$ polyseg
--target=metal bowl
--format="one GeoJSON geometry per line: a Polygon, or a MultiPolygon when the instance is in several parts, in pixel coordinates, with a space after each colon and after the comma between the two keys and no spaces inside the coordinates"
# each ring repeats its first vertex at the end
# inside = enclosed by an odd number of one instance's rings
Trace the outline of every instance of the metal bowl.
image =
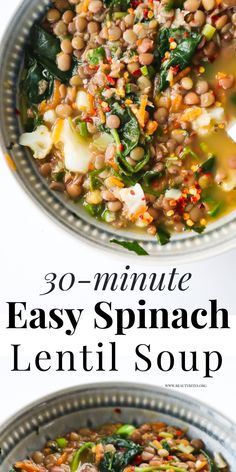
{"type": "Polygon", "coordinates": [[[1,453],[0,458],[1,472],[8,472],[14,462],[24,458],[32,452],[41,448],[47,439],[86,426],[95,427],[108,422],[120,422],[140,424],[149,421],[163,421],[181,428],[189,427],[189,437],[200,437],[205,443],[207,448],[211,453],[220,452],[225,458],[233,472],[236,465],[236,426],[228,419],[208,406],[187,396],[174,391],[156,387],[129,383],[102,383],[70,388],[46,397],[30,405],[12,417],[0,430],[0,441],[1,453]]]}
{"type": "Polygon", "coordinates": [[[46,8],[50,4],[50,0],[24,0],[15,13],[4,35],[0,50],[0,97],[1,101],[0,122],[0,138],[4,154],[10,155],[16,167],[15,175],[20,184],[43,210],[47,212],[49,216],[71,231],[74,235],[101,247],[111,249],[116,252],[127,252],[120,247],[110,243],[112,237],[123,240],[138,240],[151,256],[158,256],[160,263],[167,263],[184,262],[218,254],[236,246],[235,232],[236,228],[236,211],[209,226],[204,234],[189,233],[174,236],[169,244],[165,246],[159,246],[154,238],[139,232],[123,230],[116,230],[107,224],[99,222],[86,214],[81,206],[70,201],[65,197],[49,190],[47,182],[40,175],[29,151],[17,144],[22,129],[19,116],[16,112],[19,103],[18,88],[20,73],[22,66],[24,54],[24,47],[27,41],[29,30],[34,22],[41,18],[46,8]]]}

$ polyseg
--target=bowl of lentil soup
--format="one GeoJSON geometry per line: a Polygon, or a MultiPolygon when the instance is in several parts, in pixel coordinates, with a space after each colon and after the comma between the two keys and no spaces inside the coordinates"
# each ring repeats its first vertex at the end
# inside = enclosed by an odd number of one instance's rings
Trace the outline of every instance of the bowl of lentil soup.
{"type": "Polygon", "coordinates": [[[140,472],[138,469],[147,468],[149,472],[153,470],[163,470],[179,472],[190,472],[200,471],[205,472],[232,471],[235,463],[235,425],[211,408],[189,397],[170,390],[150,386],[122,383],[118,387],[112,383],[80,386],[61,391],[40,400],[22,411],[1,428],[0,439],[2,450],[0,460],[2,472],[16,471],[39,472],[75,472],[81,468],[94,472],[102,470],[140,472]]]}
{"type": "Polygon", "coordinates": [[[4,114],[1,133],[8,161],[31,194],[54,217],[78,235],[104,246],[120,250],[120,246],[139,242],[149,254],[161,256],[162,260],[194,258],[235,246],[236,166],[236,57],[234,43],[236,17],[234,0],[188,0],[184,2],[169,0],[63,0],[32,2],[25,0],[5,36],[2,46],[1,82],[4,93],[4,114]],[[114,235],[118,244],[112,246],[110,242],[114,235]]]}

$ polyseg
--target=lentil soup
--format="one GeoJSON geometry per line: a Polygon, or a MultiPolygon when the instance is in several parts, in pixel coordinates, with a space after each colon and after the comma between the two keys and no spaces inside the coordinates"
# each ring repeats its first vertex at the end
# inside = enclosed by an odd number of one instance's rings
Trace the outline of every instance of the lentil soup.
{"type": "Polygon", "coordinates": [[[54,0],[41,22],[33,26],[27,48],[21,87],[21,114],[25,132],[20,136],[20,144],[31,149],[42,176],[47,179],[52,190],[64,193],[66,197],[81,205],[90,215],[116,228],[140,229],[155,237],[160,244],[166,244],[173,233],[181,233],[188,231],[203,232],[208,224],[236,209],[236,0],[54,0]]]}
{"type": "Polygon", "coordinates": [[[226,472],[230,470],[221,455],[217,453],[213,456],[206,451],[204,442],[197,438],[190,440],[184,431],[161,422],[144,424],[138,427],[130,424],[106,424],[96,430],[85,428],[68,433],[53,440],[48,440],[43,449],[33,452],[29,458],[15,463],[10,472],[133,472],[148,472],[157,471],[178,472],[216,472],[220,470],[226,472]]]}

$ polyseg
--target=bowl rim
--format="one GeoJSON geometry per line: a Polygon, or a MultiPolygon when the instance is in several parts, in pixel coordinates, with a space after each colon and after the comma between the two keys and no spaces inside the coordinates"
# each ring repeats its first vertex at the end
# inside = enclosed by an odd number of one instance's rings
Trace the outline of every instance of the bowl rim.
{"type": "Polygon", "coordinates": [[[118,382],[112,381],[96,382],[76,385],[62,389],[56,391],[43,396],[29,403],[8,417],[0,426],[0,442],[2,436],[6,433],[8,429],[14,422],[18,420],[31,410],[35,409],[41,405],[58,399],[62,396],[72,395],[77,392],[81,393],[86,392],[95,392],[100,389],[107,390],[112,390],[117,388],[121,390],[127,390],[132,389],[156,395],[159,393],[163,395],[167,392],[169,392],[172,398],[180,401],[184,401],[188,407],[199,405],[202,411],[210,410],[211,413],[214,417],[232,432],[236,435],[236,423],[223,413],[215,408],[202,401],[184,393],[175,390],[170,388],[166,388],[152,384],[146,384],[138,382],[128,382],[124,381],[118,382]]]}
{"type": "MultiPolygon", "coordinates": [[[[218,221],[223,221],[222,225],[215,229],[215,223],[210,224],[203,235],[193,234],[188,238],[186,238],[187,244],[184,245],[184,238],[180,251],[167,251],[162,247],[154,253],[151,251],[150,257],[145,259],[146,265],[153,265],[158,259],[164,267],[174,263],[182,264],[201,260],[219,255],[236,247],[236,234],[228,238],[224,238],[226,229],[231,223],[233,226],[230,234],[235,233],[236,221],[236,210],[227,215],[225,215],[218,221]],[[205,235],[213,240],[209,246],[206,240],[206,245],[198,244],[198,240],[205,235]],[[188,244],[192,239],[192,243],[191,248],[188,244]],[[235,220],[231,215],[235,212],[235,220]],[[217,231],[221,233],[218,238],[217,231]],[[197,241],[195,245],[193,241],[197,241]]],[[[132,234],[123,235],[112,232],[104,226],[104,228],[100,228],[93,219],[91,223],[80,215],[78,216],[85,226],[89,223],[91,233],[95,228],[100,234],[100,238],[89,236],[87,232],[83,230],[79,231],[65,218],[61,218],[60,215],[50,210],[45,202],[33,192],[25,178],[17,171],[12,173],[18,184],[43,213],[55,223],[79,240],[94,247],[105,251],[108,255],[112,253],[123,260],[129,256],[131,260],[137,261],[137,256],[136,254],[111,243],[108,244],[108,240],[115,238],[119,240],[131,241],[135,240],[146,248],[149,242],[153,246],[152,239],[132,238],[132,234]],[[107,238],[102,238],[102,234],[107,236],[107,238]]],[[[17,18],[26,14],[28,5],[31,5],[31,0],[21,0],[21,1],[11,16],[2,34],[0,45],[0,69],[3,69],[4,59],[4,54],[9,45],[9,39],[14,28],[17,23],[17,18]]],[[[7,147],[4,137],[3,127],[0,123],[0,145],[3,154],[11,154],[7,147]]],[[[43,7],[47,7],[49,0],[39,0],[43,7]]],[[[54,195],[54,199],[58,201],[59,205],[63,205],[59,198],[54,195]]],[[[73,211],[64,205],[67,211],[72,215],[73,211]]],[[[44,187],[49,192],[48,186],[44,183],[44,187]]],[[[3,83],[1,79],[0,88],[3,89],[3,83]]],[[[178,243],[181,239],[174,241],[178,243]]]]}

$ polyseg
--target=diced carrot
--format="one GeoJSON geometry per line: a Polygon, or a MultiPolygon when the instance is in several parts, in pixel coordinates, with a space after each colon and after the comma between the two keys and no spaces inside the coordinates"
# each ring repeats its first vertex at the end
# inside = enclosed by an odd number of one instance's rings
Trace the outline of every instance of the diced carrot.
{"type": "Polygon", "coordinates": [[[153,121],[149,120],[146,126],[146,131],[148,135],[152,135],[156,130],[158,126],[158,123],[155,121],[153,121]]]}
{"type": "Polygon", "coordinates": [[[94,103],[94,99],[93,94],[92,96],[89,92],[88,94],[89,108],[89,114],[91,115],[95,114],[94,103]]]}
{"type": "Polygon", "coordinates": [[[172,101],[171,107],[171,111],[175,113],[181,110],[182,105],[183,103],[183,99],[182,95],[177,94],[173,100],[172,101]]]}
{"type": "Polygon", "coordinates": [[[139,122],[141,127],[144,127],[145,123],[145,114],[146,108],[148,101],[148,96],[146,95],[142,95],[141,98],[139,113],[139,122]]]}
{"type": "Polygon", "coordinates": [[[202,111],[200,107],[193,107],[195,108],[190,108],[185,112],[183,114],[180,119],[180,120],[184,122],[189,121],[191,121],[195,119],[199,116],[201,115],[202,111]]]}
{"type": "Polygon", "coordinates": [[[59,90],[61,83],[60,81],[56,80],[54,80],[54,86],[52,98],[48,101],[45,101],[45,100],[39,104],[38,108],[39,112],[43,114],[44,113],[49,110],[52,110],[56,108],[56,106],[60,104],[61,98],[59,90]]]}
{"type": "Polygon", "coordinates": [[[191,69],[190,67],[187,67],[180,72],[174,77],[173,81],[174,85],[176,83],[184,77],[189,74],[189,73],[191,69]]]}

